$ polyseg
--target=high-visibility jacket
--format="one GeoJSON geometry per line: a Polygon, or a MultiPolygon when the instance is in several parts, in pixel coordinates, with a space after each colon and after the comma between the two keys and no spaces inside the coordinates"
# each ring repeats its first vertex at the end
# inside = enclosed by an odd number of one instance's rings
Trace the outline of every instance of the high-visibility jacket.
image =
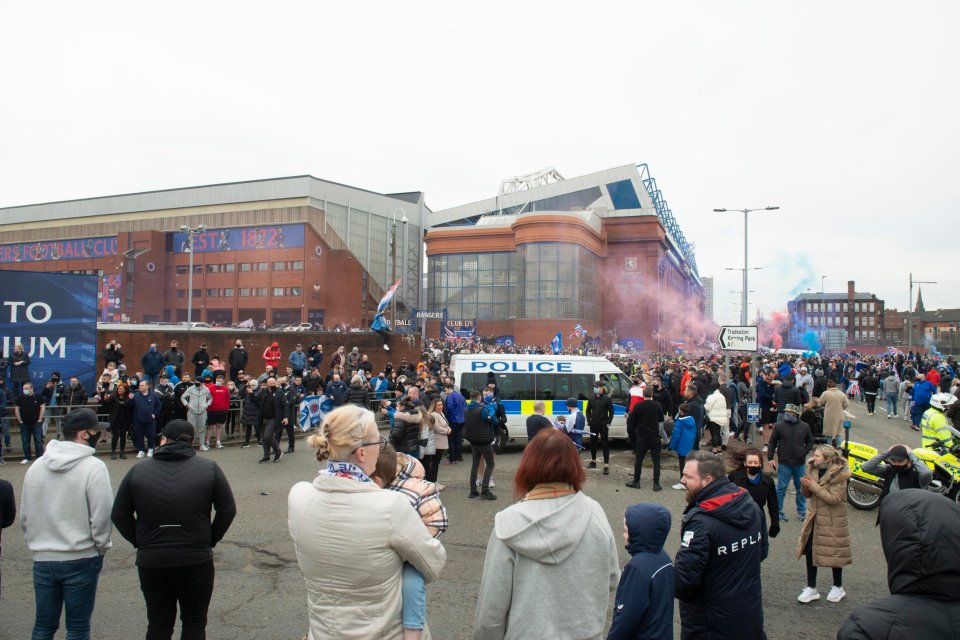
{"type": "Polygon", "coordinates": [[[949,442],[952,438],[952,433],[947,425],[947,420],[943,412],[933,407],[924,412],[921,420],[922,438],[922,447],[931,447],[936,444],[936,440],[949,442]]]}

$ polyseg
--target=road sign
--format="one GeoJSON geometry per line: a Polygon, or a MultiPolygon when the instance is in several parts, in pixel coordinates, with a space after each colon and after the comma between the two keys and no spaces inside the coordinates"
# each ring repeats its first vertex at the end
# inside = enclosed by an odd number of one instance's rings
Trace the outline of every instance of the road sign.
{"type": "Polygon", "coordinates": [[[723,326],[718,336],[717,340],[721,349],[731,351],[758,351],[758,334],[756,326],[723,326]]]}
{"type": "Polygon", "coordinates": [[[758,422],[760,417],[760,410],[759,403],[747,403],[747,420],[751,422],[758,422]]]}

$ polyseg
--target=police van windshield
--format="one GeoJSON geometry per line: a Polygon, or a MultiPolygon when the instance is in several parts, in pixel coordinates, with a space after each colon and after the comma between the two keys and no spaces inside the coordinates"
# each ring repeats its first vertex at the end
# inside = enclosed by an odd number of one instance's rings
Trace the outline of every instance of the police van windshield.
{"type": "MultiPolygon", "coordinates": [[[[575,374],[571,373],[547,374],[512,373],[508,374],[494,374],[500,393],[500,398],[504,400],[564,400],[572,396],[583,401],[589,399],[595,378],[594,374],[575,374]]],[[[482,372],[463,372],[460,379],[460,387],[466,391],[479,390],[487,385],[487,374],[482,372]]]]}

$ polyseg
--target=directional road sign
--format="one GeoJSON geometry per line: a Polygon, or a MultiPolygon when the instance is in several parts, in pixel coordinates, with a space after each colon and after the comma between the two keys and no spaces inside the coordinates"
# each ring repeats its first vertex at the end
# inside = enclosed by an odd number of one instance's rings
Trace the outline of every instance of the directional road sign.
{"type": "Polygon", "coordinates": [[[722,350],[733,351],[758,351],[758,332],[756,326],[723,326],[720,331],[717,340],[722,350]]]}

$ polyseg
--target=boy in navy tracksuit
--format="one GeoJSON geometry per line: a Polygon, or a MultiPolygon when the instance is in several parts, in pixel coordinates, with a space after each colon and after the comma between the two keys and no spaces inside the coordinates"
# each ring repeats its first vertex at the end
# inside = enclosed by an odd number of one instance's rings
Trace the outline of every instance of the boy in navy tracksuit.
{"type": "Polygon", "coordinates": [[[616,593],[612,626],[606,640],[673,640],[675,570],[670,558],[662,549],[671,527],[671,513],[662,505],[651,503],[638,503],[627,508],[624,521],[626,548],[633,557],[623,570],[616,593]]]}

